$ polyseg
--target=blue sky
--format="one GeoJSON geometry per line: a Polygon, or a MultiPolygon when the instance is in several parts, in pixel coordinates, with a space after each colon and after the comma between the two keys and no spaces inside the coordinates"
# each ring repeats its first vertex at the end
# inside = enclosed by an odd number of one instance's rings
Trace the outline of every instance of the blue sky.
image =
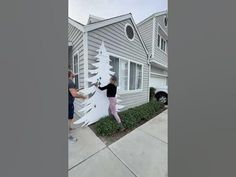
{"type": "Polygon", "coordinates": [[[68,0],[69,4],[68,3],[69,9],[68,8],[69,17],[70,17],[78,21],[83,24],[86,24],[88,19],[89,14],[97,16],[104,18],[109,18],[129,13],[132,13],[134,19],[136,23],[138,23],[152,14],[160,11],[167,10],[168,5],[167,4],[167,0],[68,0]]]}

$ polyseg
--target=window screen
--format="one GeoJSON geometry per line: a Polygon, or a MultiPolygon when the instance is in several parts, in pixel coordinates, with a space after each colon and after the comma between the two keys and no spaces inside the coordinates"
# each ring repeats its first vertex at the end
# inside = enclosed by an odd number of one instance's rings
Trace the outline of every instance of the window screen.
{"type": "Polygon", "coordinates": [[[111,71],[115,72],[115,76],[117,77],[117,82],[119,86],[119,58],[118,58],[111,56],[110,57],[110,64],[112,67],[111,71]]]}
{"type": "Polygon", "coordinates": [[[142,65],[137,64],[137,76],[136,85],[136,89],[141,89],[142,79],[142,65]]]}
{"type": "Polygon", "coordinates": [[[127,90],[128,88],[128,61],[120,59],[120,82],[119,86],[121,90],[127,90]]]}
{"type": "Polygon", "coordinates": [[[136,74],[136,64],[132,62],[130,62],[130,83],[129,87],[131,87],[129,89],[131,90],[135,90],[135,86],[136,74]]]}

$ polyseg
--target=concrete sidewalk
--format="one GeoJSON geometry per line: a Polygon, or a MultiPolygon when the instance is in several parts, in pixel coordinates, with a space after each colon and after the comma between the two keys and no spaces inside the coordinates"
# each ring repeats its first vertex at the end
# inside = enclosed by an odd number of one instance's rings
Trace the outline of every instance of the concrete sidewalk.
{"type": "Polygon", "coordinates": [[[167,177],[167,139],[168,115],[167,110],[133,131],[111,145],[107,147],[105,145],[89,128],[80,128],[75,132],[79,140],[76,144],[69,144],[69,177],[167,177]]]}

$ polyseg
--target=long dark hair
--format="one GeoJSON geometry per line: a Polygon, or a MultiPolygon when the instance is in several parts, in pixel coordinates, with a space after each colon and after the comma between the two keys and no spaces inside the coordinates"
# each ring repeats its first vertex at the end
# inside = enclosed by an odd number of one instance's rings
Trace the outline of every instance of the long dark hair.
{"type": "Polygon", "coordinates": [[[114,74],[113,76],[112,74],[111,79],[114,83],[114,85],[118,86],[117,85],[117,78],[114,74]]]}
{"type": "Polygon", "coordinates": [[[70,78],[73,73],[72,70],[68,70],[68,78],[70,78]]]}

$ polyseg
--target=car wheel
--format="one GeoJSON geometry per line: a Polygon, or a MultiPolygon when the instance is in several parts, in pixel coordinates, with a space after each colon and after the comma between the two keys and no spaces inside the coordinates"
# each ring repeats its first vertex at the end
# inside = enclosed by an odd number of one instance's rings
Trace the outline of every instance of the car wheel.
{"type": "Polygon", "coordinates": [[[166,105],[168,104],[168,95],[167,94],[163,92],[160,92],[155,95],[155,96],[157,100],[158,101],[166,105]]]}

